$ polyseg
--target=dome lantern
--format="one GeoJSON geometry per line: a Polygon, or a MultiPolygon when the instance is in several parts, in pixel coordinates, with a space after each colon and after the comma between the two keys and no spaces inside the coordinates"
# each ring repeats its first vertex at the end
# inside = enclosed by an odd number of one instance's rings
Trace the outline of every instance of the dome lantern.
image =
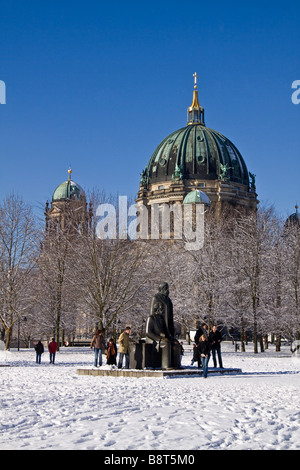
{"type": "Polygon", "coordinates": [[[189,125],[196,124],[200,124],[205,126],[204,117],[204,108],[201,107],[199,103],[198,95],[197,82],[197,77],[198,79],[197,73],[194,73],[194,83],[193,100],[192,105],[188,108],[187,119],[187,124],[189,125]]]}

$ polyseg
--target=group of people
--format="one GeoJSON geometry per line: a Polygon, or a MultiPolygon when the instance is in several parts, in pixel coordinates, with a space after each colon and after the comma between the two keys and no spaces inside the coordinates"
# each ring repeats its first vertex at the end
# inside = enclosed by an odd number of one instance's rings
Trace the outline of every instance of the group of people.
{"type": "MultiPolygon", "coordinates": [[[[217,357],[218,359],[219,367],[223,368],[221,352],[221,346],[222,336],[216,326],[213,326],[209,334],[205,322],[196,332],[194,340],[195,341],[193,354],[192,365],[196,362],[198,362],[198,367],[203,369],[203,377],[207,379],[208,364],[212,352],[214,367],[217,367],[217,357]]],[[[119,337],[119,357],[117,363],[117,347],[112,337],[110,338],[108,344],[106,345],[102,330],[98,330],[94,336],[91,343],[91,349],[94,349],[95,356],[94,359],[94,366],[97,367],[102,365],[102,352],[106,350],[107,365],[116,365],[118,368],[122,368],[124,359],[125,357],[125,368],[129,370],[130,354],[130,341],[129,337],[131,329],[128,325],[119,337]]],[[[183,344],[180,342],[181,352],[181,358],[184,353],[183,344]]]]}
{"type": "Polygon", "coordinates": [[[198,362],[198,368],[203,367],[203,377],[207,379],[208,368],[208,364],[210,357],[210,353],[212,353],[214,367],[217,367],[217,357],[218,359],[219,367],[223,368],[222,358],[221,353],[221,347],[222,335],[214,324],[209,334],[208,332],[207,326],[204,322],[201,327],[197,331],[194,339],[195,343],[193,349],[193,353],[192,366],[196,362],[198,362]]]}
{"type": "MultiPolygon", "coordinates": [[[[54,364],[55,362],[55,358],[58,347],[57,343],[55,341],[53,337],[52,339],[48,346],[49,356],[50,360],[50,364],[54,364]]],[[[35,348],[36,354],[36,363],[41,364],[41,359],[42,355],[44,352],[44,346],[42,342],[40,341],[36,344],[35,348]]]]}
{"type": "MultiPolygon", "coordinates": [[[[102,366],[102,355],[106,349],[107,365],[117,365],[117,347],[112,337],[110,338],[106,346],[102,330],[97,330],[91,342],[91,349],[94,349],[94,366],[102,366]]],[[[131,331],[131,327],[126,327],[125,331],[119,336],[119,353],[118,368],[122,368],[124,357],[125,359],[125,368],[129,369],[130,342],[129,337],[131,331]]],[[[51,364],[55,364],[55,358],[58,346],[53,337],[48,346],[49,355],[51,364]]],[[[41,359],[44,352],[44,344],[39,340],[35,346],[36,356],[36,363],[41,365],[41,359]]]]}
{"type": "MultiPolygon", "coordinates": [[[[106,345],[102,329],[97,330],[90,344],[91,350],[94,349],[94,367],[102,366],[102,355],[106,350],[107,365],[117,366],[121,370],[125,358],[125,368],[129,370],[130,360],[130,340],[129,336],[131,332],[131,328],[127,326],[118,339],[119,347],[119,351],[112,337],[106,345]],[[119,352],[118,363],[117,360],[117,353],[119,352]]],[[[221,345],[222,337],[216,326],[213,326],[209,334],[206,323],[202,325],[197,331],[195,335],[194,341],[192,365],[197,361],[199,368],[203,367],[203,375],[206,379],[208,370],[208,364],[210,357],[210,353],[212,353],[214,367],[217,367],[217,359],[218,357],[219,367],[223,368],[221,353],[221,345]]],[[[53,337],[48,347],[51,365],[55,363],[55,357],[58,347],[53,337]]],[[[40,340],[35,347],[36,355],[36,363],[41,364],[41,357],[44,352],[44,346],[40,340]]],[[[181,358],[184,352],[182,343],[180,343],[181,349],[181,358]]]]}
{"type": "Polygon", "coordinates": [[[97,330],[91,342],[91,351],[94,347],[94,367],[102,366],[102,353],[106,350],[107,365],[118,366],[119,369],[121,369],[123,365],[124,357],[125,359],[125,368],[129,370],[130,356],[130,341],[129,337],[131,329],[128,325],[120,336],[118,341],[119,343],[119,352],[118,365],[117,362],[117,347],[113,339],[114,338],[110,338],[106,346],[105,341],[102,330],[97,330]]]}

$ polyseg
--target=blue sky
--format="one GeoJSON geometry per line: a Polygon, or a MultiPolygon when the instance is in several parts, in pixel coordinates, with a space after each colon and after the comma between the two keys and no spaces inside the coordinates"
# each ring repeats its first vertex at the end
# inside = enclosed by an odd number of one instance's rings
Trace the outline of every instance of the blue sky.
{"type": "Polygon", "coordinates": [[[150,2],[113,0],[107,1],[76,0],[70,1],[0,0],[0,79],[6,83],[6,105],[0,105],[0,200],[12,192],[19,194],[41,214],[46,200],[50,200],[55,187],[66,179],[70,164],[73,171],[72,178],[86,189],[100,188],[105,191],[134,197],[138,189],[140,174],[159,142],[172,132],[186,125],[186,109],[192,103],[193,73],[197,71],[200,104],[205,108],[206,125],[222,133],[234,143],[242,154],[250,171],[256,174],[257,191],[260,201],[273,204],[279,213],[284,216],[294,211],[296,200],[300,204],[299,168],[300,154],[300,106],[292,103],[292,82],[300,79],[300,2],[254,1],[200,1],[194,2],[154,0],[150,2]]]}

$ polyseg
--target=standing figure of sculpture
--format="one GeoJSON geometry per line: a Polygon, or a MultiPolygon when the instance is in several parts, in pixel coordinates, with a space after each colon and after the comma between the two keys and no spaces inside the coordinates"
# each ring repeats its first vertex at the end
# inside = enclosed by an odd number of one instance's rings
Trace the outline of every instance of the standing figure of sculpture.
{"type": "Polygon", "coordinates": [[[151,301],[150,314],[146,323],[146,343],[151,343],[158,354],[161,354],[161,368],[180,368],[180,346],[178,342],[175,338],[175,332],[173,316],[173,305],[171,300],[169,297],[169,285],[165,282],[159,283],[158,292],[153,297],[151,301]]]}

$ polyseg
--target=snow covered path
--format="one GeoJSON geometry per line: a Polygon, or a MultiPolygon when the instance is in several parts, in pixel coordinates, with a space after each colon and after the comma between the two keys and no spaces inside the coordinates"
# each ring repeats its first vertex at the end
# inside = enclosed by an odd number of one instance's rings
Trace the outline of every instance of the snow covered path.
{"type": "MultiPolygon", "coordinates": [[[[264,354],[252,355],[250,345],[247,353],[234,353],[232,343],[222,343],[224,367],[241,367],[243,375],[213,375],[205,379],[198,377],[164,379],[158,378],[123,378],[80,376],[76,375],[76,367],[92,366],[93,354],[89,349],[63,349],[58,353],[55,365],[49,365],[47,351],[43,356],[41,365],[35,365],[35,354],[33,350],[14,351],[6,353],[6,363],[12,367],[0,367],[0,449],[67,449],[146,450],[182,450],[215,449],[222,450],[253,449],[300,449],[300,360],[291,358],[287,346],[282,353],[275,353],[273,347],[264,354]]],[[[182,364],[190,365],[191,353],[186,352],[182,364]]]]}

